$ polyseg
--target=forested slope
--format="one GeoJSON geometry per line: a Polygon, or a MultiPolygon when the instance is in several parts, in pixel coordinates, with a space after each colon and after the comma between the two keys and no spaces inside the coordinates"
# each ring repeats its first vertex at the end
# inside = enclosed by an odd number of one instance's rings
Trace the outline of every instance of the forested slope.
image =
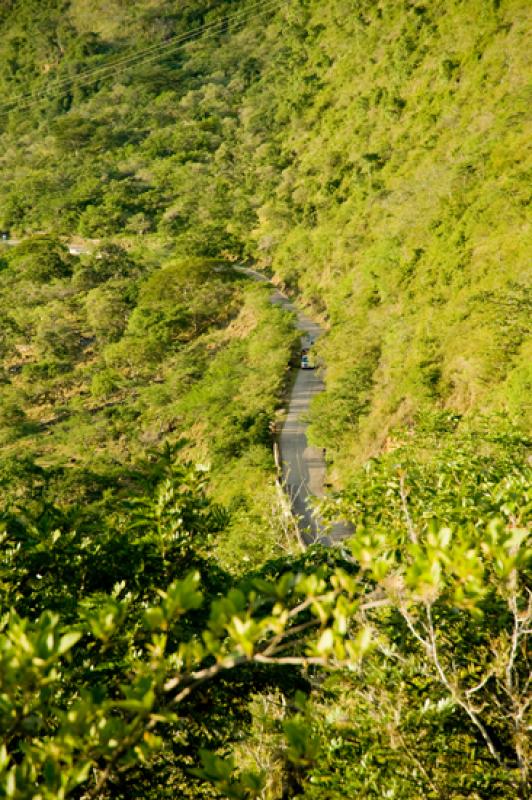
{"type": "Polygon", "coordinates": [[[270,13],[232,3],[200,4],[109,4],[95,10],[80,2],[35,7],[29,2],[15,4],[2,45],[2,86],[4,99],[20,92],[48,92],[50,99],[4,117],[1,214],[3,225],[16,231],[44,230],[99,238],[110,235],[140,234],[162,238],[187,255],[252,254],[315,305],[334,330],[324,346],[329,366],[329,391],[318,410],[314,436],[343,462],[373,454],[384,442],[391,423],[409,421],[419,405],[442,405],[460,412],[493,408],[520,415],[530,393],[529,354],[524,343],[531,305],[526,291],[531,230],[525,221],[530,155],[527,139],[528,55],[525,45],[529,5],[515,0],[501,3],[480,1],[471,3],[290,3],[270,13]],[[194,43],[170,48],[164,55],[87,85],[73,76],[156,40],[162,41],[201,24],[214,26],[194,43]],[[238,15],[219,36],[222,14],[238,15]]]}
{"type": "Polygon", "coordinates": [[[323,349],[329,366],[330,391],[317,405],[315,437],[338,453],[342,464],[374,453],[385,441],[391,423],[409,421],[420,406],[444,406],[462,413],[496,408],[517,415],[530,405],[530,328],[530,228],[527,210],[530,167],[530,66],[523,42],[530,19],[524,3],[362,4],[349,14],[348,4],[332,4],[312,17],[317,32],[314,44],[305,40],[306,69],[302,76],[314,91],[283,132],[283,150],[291,156],[278,181],[273,199],[266,198],[258,212],[257,240],[271,256],[275,270],[324,310],[333,330],[323,349]]]}
{"type": "Polygon", "coordinates": [[[0,648],[1,790],[6,797],[60,798],[196,797],[464,799],[528,798],[529,550],[530,318],[530,93],[529,4],[523,0],[266,0],[262,4],[229,0],[7,0],[0,5],[0,229],[23,241],[15,247],[0,246],[0,484],[3,491],[0,648]],[[324,517],[342,514],[357,532],[342,553],[314,549],[298,558],[275,493],[271,436],[283,404],[288,366],[297,345],[291,319],[268,303],[268,293],[230,270],[236,260],[254,261],[305,303],[327,328],[315,355],[327,364],[326,388],[310,412],[312,440],[327,451],[333,494],[323,508],[324,517]],[[90,253],[73,258],[64,245],[78,239],[90,253]],[[223,759],[233,750],[243,771],[223,759]]]}

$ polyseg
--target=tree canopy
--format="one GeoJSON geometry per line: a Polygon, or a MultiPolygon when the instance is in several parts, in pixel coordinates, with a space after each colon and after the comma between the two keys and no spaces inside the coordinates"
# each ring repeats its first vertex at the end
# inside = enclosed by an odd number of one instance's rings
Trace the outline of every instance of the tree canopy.
{"type": "Polygon", "coordinates": [[[0,796],[16,800],[201,798],[463,800],[528,800],[530,777],[530,402],[531,392],[527,127],[530,7],[524,0],[289,0],[185,0],[8,0],[0,6],[0,228],[19,242],[0,243],[0,539],[0,796]],[[342,516],[354,533],[340,547],[300,549],[277,483],[271,444],[283,415],[300,344],[292,316],[269,303],[269,287],[253,284],[232,267],[253,262],[300,302],[326,331],[311,353],[326,382],[308,412],[310,443],[326,450],[329,490],[318,509],[325,524],[342,516]]]}

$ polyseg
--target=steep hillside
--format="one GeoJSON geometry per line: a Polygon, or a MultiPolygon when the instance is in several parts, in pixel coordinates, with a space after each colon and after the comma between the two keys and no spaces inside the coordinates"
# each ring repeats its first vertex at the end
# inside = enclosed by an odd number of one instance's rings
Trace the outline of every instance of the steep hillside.
{"type": "MultiPolygon", "coordinates": [[[[306,25],[314,33],[301,44],[305,65],[299,71],[301,98],[277,137],[284,165],[272,191],[262,195],[255,232],[257,251],[288,284],[299,290],[326,315],[332,331],[322,350],[329,367],[329,393],[316,403],[315,439],[337,454],[344,474],[354,459],[374,454],[386,441],[391,424],[413,421],[414,412],[424,406],[441,407],[464,413],[497,409],[515,415],[530,412],[530,219],[527,215],[530,169],[530,57],[524,42],[531,17],[526,2],[488,3],[483,1],[470,3],[356,3],[331,3],[325,10],[315,7],[306,25]]],[[[268,94],[283,97],[286,82],[274,70],[265,79],[268,94]]]]}
{"type": "Polygon", "coordinates": [[[498,410],[518,416],[530,408],[530,351],[525,338],[530,317],[529,270],[530,229],[526,216],[530,162],[527,121],[529,64],[525,38],[530,18],[528,2],[351,2],[274,4],[271,8],[230,3],[136,3],[128,9],[119,4],[56,3],[37,13],[31,0],[18,0],[9,14],[3,49],[2,87],[5,100],[17,92],[44,93],[50,97],[4,116],[1,214],[3,226],[18,231],[46,229],[69,235],[157,238],[186,255],[251,254],[307,299],[328,322],[331,332],[322,349],[328,365],[328,394],[317,402],[313,437],[328,449],[345,479],[351,464],[379,451],[397,423],[411,423],[420,407],[448,408],[459,413],[498,410]],[[95,73],[90,82],[75,75],[202,25],[211,26],[191,44],[175,43],[117,74],[95,73]]]}
{"type": "Polygon", "coordinates": [[[25,800],[105,800],[197,798],[341,800],[530,800],[530,546],[530,398],[532,394],[529,189],[530,185],[530,4],[525,0],[62,0],[6,0],[0,4],[0,232],[21,242],[0,245],[0,543],[0,796],[25,800]],[[324,520],[347,519],[355,535],[339,549],[315,546],[296,556],[297,542],[276,485],[271,443],[286,395],[290,362],[300,347],[291,316],[269,303],[269,291],[230,268],[237,261],[253,262],[285,287],[326,330],[311,358],[326,365],[326,388],[309,411],[312,441],[327,452],[331,493],[318,509],[324,520]],[[73,240],[84,245],[78,258],[64,244],[73,240]]]}

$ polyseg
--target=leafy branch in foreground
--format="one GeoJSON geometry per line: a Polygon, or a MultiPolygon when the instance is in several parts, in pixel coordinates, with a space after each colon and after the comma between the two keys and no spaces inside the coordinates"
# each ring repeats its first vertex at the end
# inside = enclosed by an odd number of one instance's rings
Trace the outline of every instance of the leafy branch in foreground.
{"type": "Polygon", "coordinates": [[[174,454],[148,469],[143,497],[114,494],[83,514],[46,507],[33,518],[12,511],[4,516],[4,561],[0,567],[3,613],[0,632],[0,724],[2,735],[0,797],[125,799],[134,791],[148,797],[191,796],[270,797],[268,768],[248,757],[239,774],[227,752],[252,741],[249,718],[250,698],[278,692],[286,708],[276,730],[288,790],[318,800],[345,796],[341,764],[349,764],[348,792],[373,799],[388,785],[394,797],[461,798],[528,798],[529,758],[527,727],[530,710],[530,551],[526,531],[530,507],[529,468],[515,447],[513,464],[495,449],[488,454],[489,469],[467,454],[467,444],[454,437],[456,457],[451,461],[443,440],[426,460],[397,451],[368,467],[338,501],[356,525],[353,540],[340,550],[315,548],[298,557],[272,561],[236,582],[210,559],[210,544],[226,522],[226,514],[207,499],[205,474],[173,462],[174,454]],[[342,698],[330,708],[323,686],[335,681],[342,698]],[[292,700],[304,688],[305,704],[292,700]]]}
{"type": "MultiPolygon", "coordinates": [[[[367,666],[372,676],[347,679],[358,718],[371,713],[376,731],[388,731],[387,757],[393,763],[402,752],[402,763],[389,779],[392,786],[415,750],[418,790],[430,797],[494,796],[529,797],[530,757],[528,730],[531,709],[529,640],[532,627],[529,527],[530,511],[530,469],[527,462],[527,442],[507,426],[492,420],[492,427],[480,439],[470,427],[458,431],[417,429],[416,438],[368,464],[355,480],[331,505],[330,512],[338,513],[339,506],[357,529],[348,549],[367,580],[380,592],[388,605],[362,614],[361,622],[380,632],[367,666]],[[379,692],[379,712],[371,710],[379,692]]],[[[367,755],[377,751],[377,733],[364,747],[367,755]]],[[[396,790],[400,797],[411,791],[404,785],[396,790]]]]}
{"type": "Polygon", "coordinates": [[[1,650],[3,739],[2,783],[6,797],[66,797],[91,776],[91,784],[83,797],[96,798],[114,774],[146,760],[161,746],[155,729],[168,724],[179,724],[179,707],[205,682],[245,664],[323,666],[356,662],[371,645],[371,630],[363,628],[355,638],[347,638],[349,619],[355,611],[355,580],[340,570],[331,576],[285,574],[279,582],[256,581],[257,586],[248,593],[235,589],[211,604],[207,625],[188,640],[175,637],[176,627],[203,605],[199,572],[193,572],[160,591],[160,602],[147,607],[135,630],[125,681],[104,695],[88,681],[90,673],[98,669],[99,658],[135,623],[128,596],[120,597],[120,587],[102,608],[86,609],[79,624],[62,628],[59,617],[45,611],[34,624],[11,613],[4,621],[1,650]],[[69,675],[78,645],[84,648],[82,667],[86,683],[81,691],[69,675]]]}
{"type": "MultiPolygon", "coordinates": [[[[424,545],[410,544],[399,561],[377,536],[360,535],[351,547],[363,570],[352,575],[341,569],[305,574],[287,573],[277,580],[254,579],[247,591],[236,588],[210,603],[208,619],[190,635],[178,635],[205,603],[197,570],[159,591],[160,601],[146,607],[140,620],[131,613],[130,598],[118,589],[103,607],[85,610],[79,624],[62,627],[58,616],[46,612],[33,624],[11,613],[4,621],[1,649],[3,738],[2,783],[6,797],[66,797],[87,782],[83,798],[97,798],[116,774],[150,760],[162,745],[161,732],[168,724],[180,728],[180,709],[203,684],[246,665],[353,668],[374,652],[392,660],[402,656],[384,622],[392,610],[399,614],[412,638],[425,652],[426,673],[436,677],[452,704],[467,714],[497,765],[512,769],[507,742],[511,741],[520,776],[514,788],[526,798],[527,765],[525,719],[528,702],[525,641],[530,629],[530,606],[523,603],[522,580],[528,553],[523,532],[492,523],[483,542],[460,541],[445,530],[430,537],[424,545]],[[455,608],[469,616],[472,623],[493,612],[502,617],[505,607],[514,614],[509,638],[501,625],[498,637],[479,642],[483,651],[497,649],[491,662],[464,675],[459,664],[463,654],[448,640],[443,622],[455,608]],[[118,684],[109,683],[106,691],[89,683],[104,654],[132,628],[126,671],[118,684]],[[79,648],[82,652],[83,689],[71,673],[79,648]],[[495,726],[512,729],[503,748],[490,732],[495,726]]],[[[261,788],[260,776],[229,778],[226,767],[204,755],[205,768],[196,773],[213,780],[230,797],[254,797],[261,788]]]]}

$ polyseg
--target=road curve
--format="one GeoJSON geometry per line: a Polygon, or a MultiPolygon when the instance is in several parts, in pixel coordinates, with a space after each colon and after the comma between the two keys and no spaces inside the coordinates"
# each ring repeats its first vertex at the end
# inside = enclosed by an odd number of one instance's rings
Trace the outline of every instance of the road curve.
{"type": "MultiPolygon", "coordinates": [[[[290,499],[292,510],[297,520],[301,535],[306,545],[318,542],[329,545],[341,541],[352,533],[352,529],[342,521],[326,527],[314,509],[314,500],[323,497],[326,468],[323,449],[309,445],[307,438],[308,423],[305,418],[309,410],[313,397],[324,390],[324,383],[315,369],[299,369],[290,394],[288,410],[279,439],[283,485],[290,499]]],[[[296,327],[301,333],[302,348],[309,348],[324,332],[319,325],[297,309],[291,301],[274,286],[270,302],[296,315],[296,327]]],[[[267,277],[254,269],[235,266],[236,270],[259,282],[271,283],[267,277]]],[[[87,254],[88,250],[82,246],[69,244],[69,252],[74,255],[87,254]]],[[[11,246],[18,244],[18,240],[3,240],[4,244],[11,246]]]]}
{"type": "MultiPolygon", "coordinates": [[[[324,383],[316,370],[299,369],[290,394],[288,410],[279,438],[283,484],[291,502],[292,510],[298,521],[298,525],[304,542],[309,545],[318,541],[328,545],[344,539],[353,532],[348,525],[338,522],[326,528],[314,508],[314,499],[323,497],[326,468],[323,449],[309,445],[307,438],[308,425],[306,418],[313,397],[324,390],[324,383]]],[[[275,287],[270,299],[273,304],[295,314],[297,330],[301,331],[302,348],[309,348],[322,334],[324,329],[296,308],[292,302],[275,287]]],[[[236,269],[257,281],[270,283],[265,276],[251,268],[237,267],[236,269]]]]}

